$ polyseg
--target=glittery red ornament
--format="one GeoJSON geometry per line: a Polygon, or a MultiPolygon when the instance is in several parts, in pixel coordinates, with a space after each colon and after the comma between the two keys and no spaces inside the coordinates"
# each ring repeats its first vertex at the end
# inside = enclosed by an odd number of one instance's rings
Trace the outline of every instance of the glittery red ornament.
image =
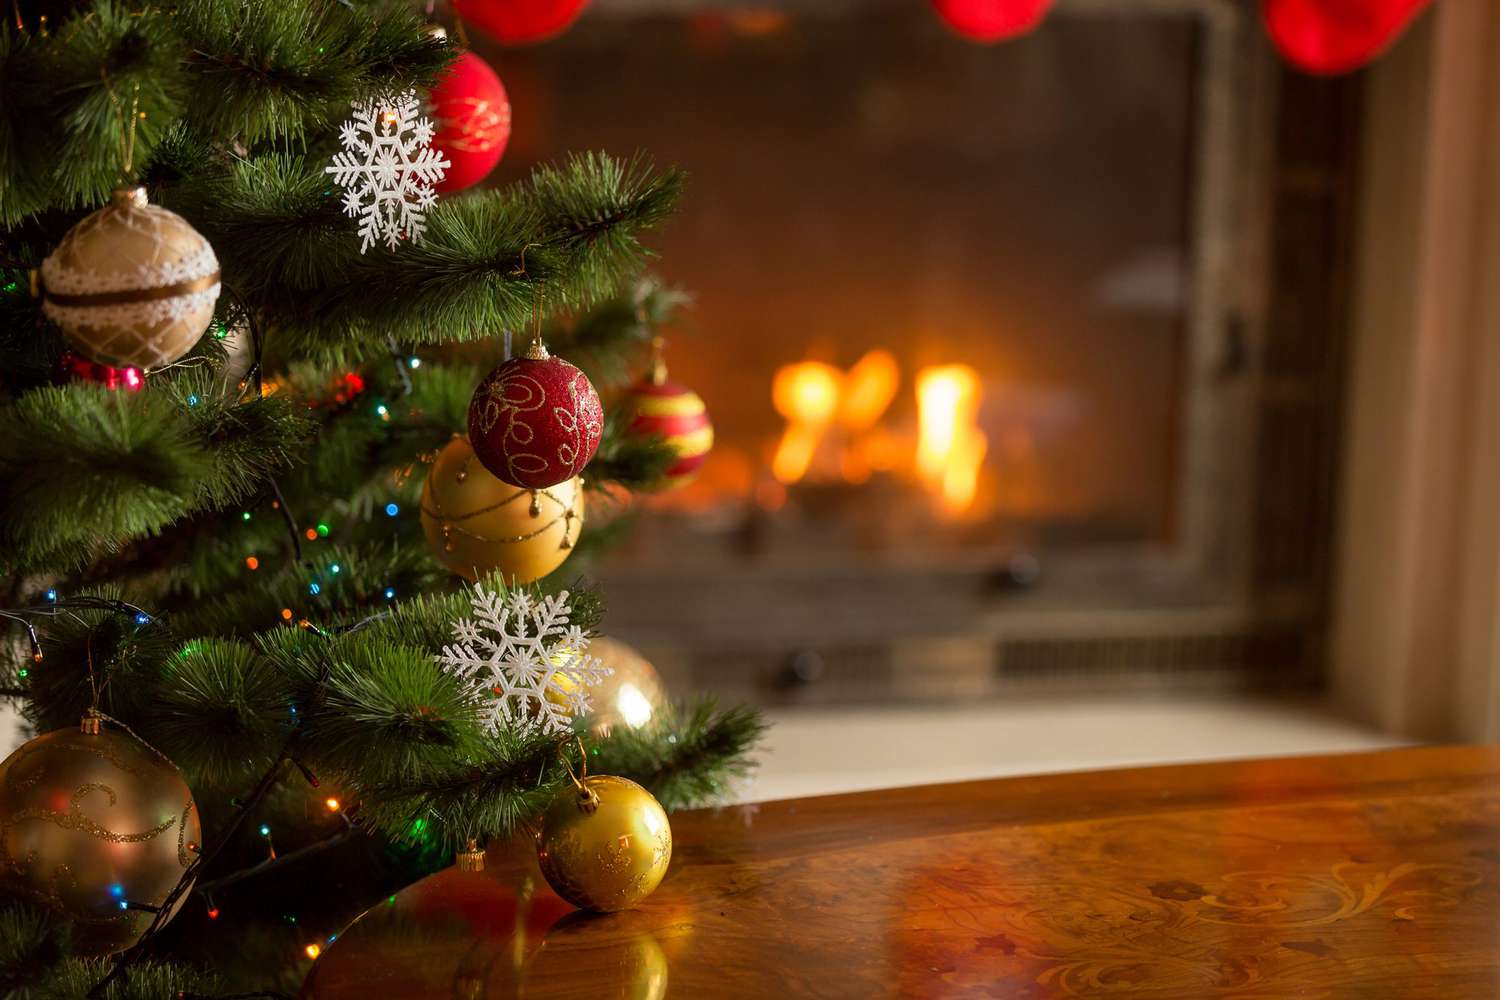
{"type": "Polygon", "coordinates": [[[434,185],[439,192],[454,192],[468,188],[482,180],[491,172],[504,153],[511,132],[511,109],[506,92],[499,78],[485,61],[471,52],[464,50],[430,95],[438,127],[432,144],[447,156],[451,164],[444,177],[434,185]]]}
{"type": "Polygon", "coordinates": [[[1262,11],[1267,30],[1277,48],[1288,62],[1310,73],[1325,74],[1345,73],[1362,67],[1388,48],[1431,0],[1263,0],[1262,11]]]}
{"type": "Polygon", "coordinates": [[[527,44],[543,41],[559,34],[575,21],[586,5],[587,0],[454,0],[453,9],[466,21],[505,44],[527,44]]]}
{"type": "Polygon", "coordinates": [[[538,343],[523,357],[512,358],[495,369],[478,385],[469,407],[469,437],[477,458],[493,475],[517,486],[535,489],[551,487],[578,475],[596,453],[602,435],[603,409],[596,391],[580,368],[551,355],[538,343]]]}
{"type": "Polygon", "coordinates": [[[934,8],[945,23],[958,34],[972,41],[991,43],[1015,37],[1029,32],[1039,24],[1051,6],[1052,0],[932,0],[934,8]]]}

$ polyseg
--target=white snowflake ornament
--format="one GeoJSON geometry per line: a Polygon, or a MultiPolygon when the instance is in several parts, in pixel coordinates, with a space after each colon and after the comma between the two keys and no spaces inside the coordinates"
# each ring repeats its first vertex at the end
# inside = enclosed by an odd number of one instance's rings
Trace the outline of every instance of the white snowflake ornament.
{"type": "Polygon", "coordinates": [[[403,237],[419,243],[425,228],[425,211],[436,203],[435,184],[442,179],[451,162],[438,150],[430,147],[436,127],[421,113],[416,91],[410,90],[395,96],[352,102],[353,118],[343,124],[340,135],[344,150],[334,155],[332,165],[324,169],[344,191],[343,208],[346,215],[360,218],[361,254],[381,238],[394,251],[403,237]]]}
{"type": "Polygon", "coordinates": [[[526,592],[493,593],[476,584],[470,600],[474,618],[453,623],[453,644],[445,645],[436,660],[444,668],[468,683],[486,708],[486,723],[491,732],[538,728],[544,734],[569,733],[573,718],[589,712],[588,688],[613,672],[597,658],[586,655],[590,639],[576,626],[570,624],[571,608],[566,591],[535,600],[526,592]]]}

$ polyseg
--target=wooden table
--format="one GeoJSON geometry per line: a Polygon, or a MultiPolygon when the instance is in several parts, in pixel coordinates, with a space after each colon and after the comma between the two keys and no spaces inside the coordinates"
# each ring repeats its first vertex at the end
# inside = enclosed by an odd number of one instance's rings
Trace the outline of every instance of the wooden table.
{"type": "Polygon", "coordinates": [[[366,915],[318,960],[303,995],[309,998],[816,997],[1201,998],[1494,998],[1500,995],[1500,748],[1457,748],[1135,769],[1008,779],[786,801],[673,816],[676,849],[667,880],[639,911],[596,917],[573,912],[498,851],[483,875],[442,872],[366,915]]]}

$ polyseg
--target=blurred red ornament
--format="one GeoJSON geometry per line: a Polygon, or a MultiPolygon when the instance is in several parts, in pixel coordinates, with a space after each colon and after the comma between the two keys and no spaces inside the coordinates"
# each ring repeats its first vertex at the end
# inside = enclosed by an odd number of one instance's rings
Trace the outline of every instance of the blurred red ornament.
{"type": "Polygon", "coordinates": [[[1263,18],[1272,40],[1286,60],[1306,72],[1331,75],[1349,72],[1365,65],[1384,52],[1431,0],[1263,0],[1263,18]]]}
{"type": "Polygon", "coordinates": [[[666,379],[664,369],[660,379],[648,378],[636,384],[625,395],[622,404],[632,416],[626,432],[632,435],[661,435],[677,455],[677,460],[651,488],[658,490],[671,490],[690,482],[708,456],[713,444],[713,426],[702,399],[685,385],[666,379]]]}
{"type": "Polygon", "coordinates": [[[121,389],[131,392],[139,391],[143,387],[144,381],[141,370],[135,367],[116,367],[89,360],[72,351],[66,351],[59,360],[59,368],[64,377],[100,385],[108,389],[121,389]]]}
{"type": "Polygon", "coordinates": [[[1030,32],[1041,22],[1052,4],[1052,0],[932,0],[934,8],[947,25],[958,34],[972,41],[991,43],[1013,38],[1030,32]]]}
{"type": "Polygon", "coordinates": [[[471,401],[468,420],[469,438],[476,456],[489,472],[506,482],[530,489],[545,489],[577,476],[596,453],[602,435],[603,409],[596,391],[581,369],[550,354],[537,342],[525,357],[512,358],[493,370],[478,386],[471,401]]]}
{"type": "Polygon", "coordinates": [[[558,35],[575,21],[586,5],[587,0],[454,0],[453,9],[466,21],[503,43],[514,45],[540,42],[558,35]]]}
{"type": "Polygon", "coordinates": [[[439,128],[432,144],[447,156],[451,165],[436,187],[439,192],[461,191],[478,183],[491,172],[504,153],[511,132],[511,109],[505,89],[495,72],[485,61],[470,51],[464,51],[431,92],[431,101],[439,128]]]}

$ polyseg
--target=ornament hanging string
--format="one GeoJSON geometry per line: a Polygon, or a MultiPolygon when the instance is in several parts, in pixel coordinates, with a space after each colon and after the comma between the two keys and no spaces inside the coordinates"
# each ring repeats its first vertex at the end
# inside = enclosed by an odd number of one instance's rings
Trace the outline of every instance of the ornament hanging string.
{"type": "Polygon", "coordinates": [[[574,739],[580,752],[580,763],[578,772],[575,772],[567,751],[569,740],[559,744],[559,755],[577,791],[579,808],[586,812],[592,812],[597,809],[599,802],[597,794],[587,784],[588,775],[587,750],[580,736],[575,734],[574,739]]]}
{"type": "Polygon", "coordinates": [[[120,176],[122,184],[131,181],[134,158],[134,152],[139,111],[139,97],[140,85],[138,81],[133,86],[128,122],[124,116],[124,109],[105,69],[101,68],[100,74],[111,103],[115,110],[120,129],[122,160],[120,176]]]}

